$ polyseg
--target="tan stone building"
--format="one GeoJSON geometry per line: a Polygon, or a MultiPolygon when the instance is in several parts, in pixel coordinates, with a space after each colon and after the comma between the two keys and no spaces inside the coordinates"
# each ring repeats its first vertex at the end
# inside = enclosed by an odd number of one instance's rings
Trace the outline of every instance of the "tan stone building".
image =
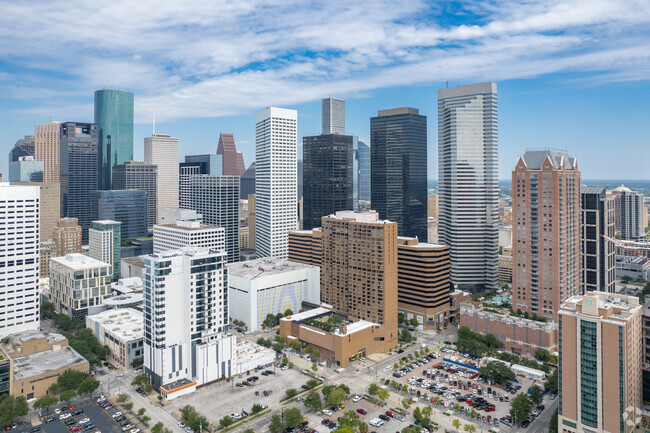
{"type": "Polygon", "coordinates": [[[560,336],[559,377],[560,394],[558,418],[558,431],[564,433],[603,432],[633,432],[640,419],[642,410],[642,310],[637,297],[620,295],[603,292],[588,292],[583,296],[572,296],[563,303],[559,311],[560,336]]]}
{"type": "Polygon", "coordinates": [[[579,292],[581,276],[581,233],[580,229],[581,213],[581,176],[576,158],[561,151],[528,151],[518,160],[512,175],[513,225],[513,295],[512,302],[513,308],[541,316],[555,319],[561,303],[569,297],[579,292]]]}
{"type": "Polygon", "coordinates": [[[49,262],[52,257],[56,257],[53,254],[55,250],[56,244],[54,241],[46,241],[40,243],[40,260],[39,258],[40,265],[40,269],[39,274],[40,278],[49,278],[49,262]]]}
{"type": "Polygon", "coordinates": [[[256,203],[255,194],[248,194],[248,217],[247,215],[248,222],[248,249],[255,250],[255,224],[256,212],[255,207],[256,203]]]}
{"type": "Polygon", "coordinates": [[[439,198],[438,194],[429,194],[427,201],[427,214],[428,218],[434,218],[438,221],[439,215],[439,198]]]}
{"type": "Polygon", "coordinates": [[[55,229],[54,230],[53,238],[55,242],[54,257],[61,257],[71,253],[80,253],[82,250],[82,228],[78,224],[77,218],[64,218],[59,220],[55,229]]]}
{"type": "Polygon", "coordinates": [[[512,283],[512,278],[513,276],[512,271],[513,267],[512,248],[511,246],[502,247],[502,252],[498,258],[498,273],[500,282],[508,283],[512,283]]]}
{"type": "Polygon", "coordinates": [[[49,388],[63,372],[70,369],[89,373],[89,362],[68,345],[68,340],[60,334],[46,333],[39,331],[28,331],[7,336],[0,345],[0,372],[3,364],[9,362],[9,374],[10,394],[16,397],[23,396],[28,400],[40,398],[47,394],[49,388]]]}
{"type": "Polygon", "coordinates": [[[53,238],[55,228],[60,219],[60,184],[55,182],[50,183],[40,182],[25,182],[23,183],[12,183],[15,185],[38,186],[40,189],[40,238],[41,242],[49,240],[53,238]]]}
{"type": "Polygon", "coordinates": [[[60,123],[50,123],[42,125],[35,125],[35,160],[44,162],[43,182],[59,182],[60,178],[59,174],[60,170],[59,162],[60,158],[60,123]]]}
{"type": "Polygon", "coordinates": [[[289,232],[289,252],[288,254],[289,260],[313,265],[317,266],[321,266],[322,262],[322,231],[319,227],[312,230],[301,230],[289,232]]]}

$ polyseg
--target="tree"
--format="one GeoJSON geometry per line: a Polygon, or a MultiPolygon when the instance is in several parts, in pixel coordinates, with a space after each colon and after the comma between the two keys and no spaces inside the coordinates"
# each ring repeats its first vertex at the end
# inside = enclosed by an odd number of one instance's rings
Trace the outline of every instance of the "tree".
{"type": "Polygon", "coordinates": [[[542,391],[541,390],[537,385],[533,385],[530,390],[530,394],[529,396],[530,400],[533,404],[537,406],[537,405],[541,404],[543,397],[542,391]]]}
{"type": "Polygon", "coordinates": [[[16,418],[27,415],[29,411],[29,406],[25,398],[26,397],[16,397],[6,394],[1,396],[0,397],[0,424],[11,424],[16,418]]]}
{"type": "Polygon", "coordinates": [[[403,325],[405,322],[405,316],[403,312],[398,312],[398,325],[403,325]]]}
{"type": "Polygon", "coordinates": [[[322,393],[325,399],[327,399],[331,391],[335,389],[336,387],[332,385],[325,385],[321,390],[322,393]]]}
{"type": "Polygon", "coordinates": [[[355,433],[353,428],[351,426],[347,425],[343,425],[335,430],[334,429],[334,433],[355,433]]]}
{"type": "Polygon", "coordinates": [[[136,376],[131,383],[132,386],[136,386],[137,387],[142,386],[150,382],[150,379],[148,375],[143,373],[136,376]]]}
{"type": "Polygon", "coordinates": [[[298,393],[298,391],[297,390],[293,388],[290,388],[286,390],[285,395],[285,399],[289,399],[295,397],[298,393]]]}
{"type": "Polygon", "coordinates": [[[416,406],[413,412],[413,416],[415,420],[420,421],[421,421],[422,417],[422,415],[420,407],[416,406]]]}
{"type": "Polygon", "coordinates": [[[405,384],[404,384],[401,389],[402,392],[408,392],[408,386],[405,384]]]}
{"type": "Polygon", "coordinates": [[[452,421],[452,424],[457,431],[459,429],[461,425],[461,421],[457,418],[452,421]]]}
{"type": "Polygon", "coordinates": [[[377,394],[380,388],[379,387],[376,383],[371,383],[368,387],[367,393],[372,396],[378,395],[377,394]]]}
{"type": "Polygon", "coordinates": [[[143,424],[148,425],[148,423],[151,419],[151,417],[145,415],[141,417],[140,420],[143,424]]]}
{"type": "Polygon", "coordinates": [[[234,424],[235,421],[229,416],[223,416],[219,421],[219,425],[223,428],[229,427],[230,425],[234,424]]]}
{"type": "Polygon", "coordinates": [[[58,391],[60,387],[58,384],[59,383],[54,382],[56,383],[52,383],[48,389],[48,393],[49,392],[53,394],[56,394],[58,391]]]}
{"type": "Polygon", "coordinates": [[[313,409],[314,411],[318,411],[322,409],[322,401],[320,395],[315,391],[310,391],[305,398],[304,405],[309,408],[313,409]]]}
{"type": "Polygon", "coordinates": [[[314,357],[317,357],[315,358],[320,359],[321,353],[320,355],[320,351],[316,350],[314,353],[314,357]]]}
{"type": "Polygon", "coordinates": [[[77,389],[84,380],[90,376],[86,373],[75,370],[65,370],[57,379],[57,384],[65,390],[77,389]]]}
{"type": "Polygon", "coordinates": [[[383,401],[385,401],[389,396],[389,392],[385,389],[381,388],[378,392],[377,396],[383,401]]]}
{"type": "Polygon", "coordinates": [[[359,433],[368,433],[369,429],[368,425],[364,422],[360,422],[358,426],[359,433]]]}
{"type": "Polygon", "coordinates": [[[302,414],[298,408],[292,408],[284,410],[284,422],[285,428],[292,428],[290,429],[297,428],[301,423],[303,418],[302,414]]]}
{"type": "Polygon", "coordinates": [[[516,423],[520,424],[530,415],[531,409],[529,402],[528,396],[525,394],[520,394],[512,401],[512,405],[510,410],[510,414],[513,419],[516,423]]]}
{"type": "Polygon", "coordinates": [[[271,417],[271,421],[269,425],[269,429],[271,433],[279,433],[283,431],[285,428],[281,416],[276,414],[271,417]]]}
{"type": "Polygon", "coordinates": [[[401,340],[407,343],[411,342],[414,339],[412,335],[408,330],[409,329],[403,329],[401,333],[400,338],[401,340]]]}
{"type": "Polygon", "coordinates": [[[294,350],[296,351],[300,351],[302,348],[302,347],[301,343],[297,341],[294,341],[290,343],[290,347],[294,350]]]}
{"type": "Polygon", "coordinates": [[[243,433],[255,433],[253,429],[249,428],[250,429],[246,429],[243,433]]]}
{"type": "Polygon", "coordinates": [[[430,418],[432,414],[432,408],[429,406],[425,406],[421,411],[422,416],[423,420],[425,418],[430,418]]]}
{"type": "Polygon", "coordinates": [[[547,379],[544,386],[552,392],[556,392],[558,388],[558,373],[556,368],[551,374],[547,376],[547,379]]]}
{"type": "Polygon", "coordinates": [[[256,414],[262,412],[264,409],[262,405],[256,403],[255,405],[254,403],[251,409],[251,414],[256,414]]]}
{"type": "Polygon", "coordinates": [[[417,318],[413,318],[409,320],[409,324],[413,327],[418,327],[420,324],[417,318]]]}
{"type": "Polygon", "coordinates": [[[34,402],[34,408],[41,409],[45,409],[46,411],[50,408],[49,407],[57,403],[58,401],[59,400],[55,397],[50,395],[46,395],[34,402]]]}
{"type": "Polygon", "coordinates": [[[406,398],[403,398],[401,401],[401,403],[405,410],[408,410],[411,405],[411,400],[406,398]]]}
{"type": "Polygon", "coordinates": [[[128,402],[128,403],[123,404],[124,409],[128,411],[131,411],[133,408],[133,404],[132,402],[128,402]]]}
{"type": "Polygon", "coordinates": [[[147,393],[151,393],[153,390],[153,386],[149,383],[147,383],[143,386],[143,390],[147,393]]]}
{"type": "Polygon", "coordinates": [[[41,303],[40,315],[41,313],[41,319],[49,319],[53,316],[54,312],[54,304],[49,302],[43,301],[41,303]]]}
{"type": "Polygon", "coordinates": [[[130,396],[129,395],[125,393],[122,393],[118,395],[118,400],[117,398],[118,403],[124,403],[130,400],[130,396]]]}
{"type": "Polygon", "coordinates": [[[501,362],[497,361],[491,361],[484,367],[479,368],[479,372],[482,376],[499,384],[507,383],[507,380],[514,379],[515,375],[509,367],[505,364],[501,362]]]}
{"type": "Polygon", "coordinates": [[[164,398],[162,395],[158,394],[157,397],[157,399],[162,406],[162,402],[164,398]]]}
{"type": "Polygon", "coordinates": [[[538,348],[535,352],[535,358],[539,361],[544,362],[548,362],[550,359],[550,353],[546,350],[542,348],[538,348]]]}
{"type": "Polygon", "coordinates": [[[143,416],[146,411],[146,409],[145,408],[141,408],[137,411],[137,415],[141,417],[142,416],[143,416]]]}
{"type": "Polygon", "coordinates": [[[293,311],[291,309],[287,309],[286,311],[285,309],[284,315],[285,317],[293,315],[293,311]]]}
{"type": "Polygon", "coordinates": [[[475,419],[476,419],[477,413],[474,409],[471,409],[470,414],[470,418],[475,419]]]}
{"type": "Polygon", "coordinates": [[[162,433],[164,426],[165,425],[161,422],[157,422],[151,429],[151,432],[154,433],[162,433]]]}
{"type": "Polygon", "coordinates": [[[346,395],[345,391],[339,388],[336,388],[330,392],[327,398],[327,401],[329,405],[333,405],[338,406],[342,403],[346,396],[346,395]]]}
{"type": "Polygon", "coordinates": [[[77,395],[76,391],[72,390],[66,390],[59,396],[59,400],[62,402],[68,402],[77,395]]]}
{"type": "Polygon", "coordinates": [[[282,360],[282,365],[284,366],[289,364],[289,361],[287,357],[285,356],[282,360]]]}
{"type": "Polygon", "coordinates": [[[338,423],[343,426],[357,427],[360,422],[360,421],[357,417],[354,411],[350,410],[348,410],[342,416],[338,418],[338,423]]]}
{"type": "Polygon", "coordinates": [[[131,363],[132,368],[141,368],[144,362],[144,357],[138,357],[134,359],[133,360],[131,363]]]}
{"type": "Polygon", "coordinates": [[[476,432],[476,428],[474,424],[465,424],[464,427],[464,431],[468,433],[474,433],[476,432]]]}
{"type": "Polygon", "coordinates": [[[93,377],[88,377],[80,384],[77,392],[80,395],[91,393],[96,389],[99,387],[100,383],[98,380],[91,378],[93,377]]]}
{"type": "Polygon", "coordinates": [[[558,433],[558,419],[557,421],[558,415],[558,409],[556,409],[553,414],[550,420],[549,425],[549,433],[558,433]]]}
{"type": "Polygon", "coordinates": [[[283,350],[283,344],[279,343],[274,343],[272,346],[274,351],[277,353],[281,353],[283,350]]]}

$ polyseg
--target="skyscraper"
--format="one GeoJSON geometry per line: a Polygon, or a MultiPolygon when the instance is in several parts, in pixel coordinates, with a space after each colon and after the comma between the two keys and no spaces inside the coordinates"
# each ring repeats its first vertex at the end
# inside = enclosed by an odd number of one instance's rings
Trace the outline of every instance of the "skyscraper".
{"type": "Polygon", "coordinates": [[[118,90],[104,89],[94,92],[94,122],[98,128],[98,180],[97,190],[113,190],[112,177],[112,167],[133,160],[133,121],[134,93],[118,90]]]}
{"type": "Polygon", "coordinates": [[[321,217],[343,210],[353,210],[353,197],[354,187],[353,164],[354,160],[353,145],[353,137],[339,134],[324,134],[316,136],[303,137],[303,186],[304,190],[303,215],[303,229],[310,229],[321,226],[321,217]]]}
{"type": "Polygon", "coordinates": [[[250,194],[255,194],[256,170],[256,164],[254,161],[240,178],[240,199],[246,200],[250,194]]]}
{"type": "Polygon", "coordinates": [[[518,161],[512,173],[513,217],[513,286],[512,303],[513,309],[524,311],[530,314],[555,319],[561,303],[570,296],[579,293],[581,276],[580,231],[581,212],[580,207],[581,176],[576,158],[570,156],[565,152],[548,150],[544,151],[527,151],[518,161]]]}
{"type": "Polygon", "coordinates": [[[60,170],[59,164],[60,158],[60,124],[57,122],[41,125],[35,125],[35,145],[34,156],[36,160],[44,162],[44,167],[43,182],[59,182],[60,170]]]}
{"type": "Polygon", "coordinates": [[[355,190],[355,195],[357,198],[357,204],[360,210],[371,202],[371,155],[370,148],[365,141],[359,140],[357,138],[357,146],[355,150],[355,158],[358,162],[357,169],[358,174],[355,178],[356,183],[355,190]]]}
{"type": "Polygon", "coordinates": [[[326,98],[321,100],[321,134],[345,134],[345,100],[333,98],[326,98]]]}
{"type": "Polygon", "coordinates": [[[39,188],[34,186],[15,186],[8,183],[0,183],[0,224],[3,228],[0,232],[0,246],[2,253],[0,272],[0,328],[0,339],[13,333],[39,329],[40,323],[38,283],[39,275],[39,255],[40,239],[38,230],[33,229],[39,225],[39,188]]]}
{"type": "Polygon", "coordinates": [[[256,225],[256,252],[259,257],[273,257],[286,259],[288,255],[288,232],[297,229],[297,110],[269,107],[256,115],[256,225]]]}
{"type": "Polygon", "coordinates": [[[149,164],[153,164],[158,166],[157,182],[157,213],[156,222],[159,223],[162,210],[168,208],[177,208],[179,201],[179,173],[178,150],[178,138],[172,138],[170,134],[154,134],[150,137],[146,137],[144,143],[145,162],[149,164]]]}
{"type": "Polygon", "coordinates": [[[427,131],[426,116],[419,115],[419,110],[413,108],[404,107],[378,111],[378,116],[370,119],[371,147],[371,205],[379,214],[379,218],[397,222],[400,236],[417,237],[423,241],[427,239],[427,131]]]}
{"type": "Polygon", "coordinates": [[[217,155],[221,156],[223,165],[222,168],[222,172],[224,176],[241,176],[246,170],[242,153],[237,150],[233,134],[227,134],[221,133],[219,139],[218,144],[217,155]]]}
{"type": "Polygon", "coordinates": [[[622,239],[627,240],[639,240],[645,235],[643,223],[644,203],[644,198],[643,194],[631,190],[623,185],[613,190],[615,213],[615,229],[620,234],[622,239]]]}
{"type": "Polygon", "coordinates": [[[18,161],[9,161],[9,182],[43,182],[44,165],[43,161],[37,161],[31,156],[21,156],[18,161]]]}
{"type": "Polygon", "coordinates": [[[121,276],[121,222],[109,220],[92,221],[92,226],[89,230],[89,255],[93,258],[112,265],[113,282],[119,280],[121,276]]]}
{"type": "Polygon", "coordinates": [[[97,175],[98,129],[96,125],[87,123],[66,122],[61,124],[60,151],[60,172],[62,215],[69,217],[76,218],[82,229],[82,238],[85,245],[88,241],[87,231],[96,216],[96,203],[94,199],[94,192],[97,188],[97,175]]]}
{"type": "Polygon", "coordinates": [[[581,190],[582,213],[581,218],[581,247],[582,295],[589,291],[614,292],[615,270],[616,261],[614,244],[606,240],[603,236],[614,237],[614,198],[607,195],[605,186],[586,186],[582,185],[581,190]]]}
{"type": "Polygon", "coordinates": [[[559,311],[559,346],[558,379],[559,391],[558,430],[567,433],[594,432],[613,432],[628,433],[635,432],[643,410],[642,397],[642,308],[637,297],[601,292],[589,292],[583,296],[572,296],[563,303],[559,311]]]}
{"type": "Polygon", "coordinates": [[[35,135],[27,135],[23,138],[18,140],[10,151],[8,161],[10,162],[14,161],[18,161],[20,156],[35,156],[35,135]]]}
{"type": "Polygon", "coordinates": [[[55,182],[51,183],[37,182],[27,182],[25,183],[13,183],[14,185],[35,186],[39,187],[40,191],[40,235],[41,243],[53,239],[53,234],[58,222],[60,219],[60,184],[55,182]]]}
{"type": "Polygon", "coordinates": [[[97,213],[97,220],[108,220],[119,221],[121,224],[121,241],[127,241],[142,237],[147,235],[147,208],[146,195],[145,191],[139,190],[111,190],[109,191],[96,191],[97,213]]]}
{"type": "Polygon", "coordinates": [[[54,257],[61,257],[71,253],[80,253],[82,249],[82,229],[78,224],[78,220],[75,218],[63,218],[58,221],[52,236],[55,242],[53,254],[54,257]]]}
{"type": "Polygon", "coordinates": [[[196,175],[191,177],[191,185],[192,209],[203,215],[203,222],[209,225],[223,227],[225,231],[225,246],[228,262],[234,262],[239,261],[240,254],[239,237],[239,176],[224,176],[196,175]]]}
{"type": "Polygon", "coordinates": [[[144,371],[151,379],[152,385],[168,400],[192,391],[198,386],[236,374],[236,338],[229,333],[229,324],[227,270],[225,264],[225,252],[206,248],[188,247],[180,250],[162,252],[145,257],[144,284],[144,371]]]}
{"type": "Polygon", "coordinates": [[[199,174],[206,174],[216,176],[221,176],[223,168],[223,155],[209,154],[203,155],[189,155],[185,156],[185,162],[179,163],[179,209],[191,209],[191,203],[190,180],[191,176],[199,174]]]}
{"type": "Polygon", "coordinates": [[[147,227],[152,228],[157,221],[157,192],[158,166],[138,161],[128,161],[123,164],[117,165],[113,167],[113,184],[115,190],[128,190],[132,189],[145,191],[147,204],[147,227]]]}
{"type": "Polygon", "coordinates": [[[491,289],[497,287],[498,271],[498,188],[497,176],[498,160],[497,135],[497,84],[490,82],[438,90],[439,212],[439,242],[450,246],[451,270],[451,281],[462,289],[491,289]]]}

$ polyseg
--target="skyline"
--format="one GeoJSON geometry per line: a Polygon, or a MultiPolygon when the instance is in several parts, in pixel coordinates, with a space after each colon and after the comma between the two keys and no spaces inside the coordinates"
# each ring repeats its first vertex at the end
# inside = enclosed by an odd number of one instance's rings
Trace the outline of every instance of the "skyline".
{"type": "Polygon", "coordinates": [[[248,167],[254,158],[254,114],[270,105],[298,110],[298,137],[320,132],[320,99],[328,96],[346,99],[347,132],[363,138],[369,137],[369,120],[378,110],[410,105],[428,117],[428,179],[437,178],[436,91],[441,87],[495,81],[499,89],[499,179],[508,179],[518,156],[532,148],[559,148],[577,156],[585,179],[648,178],[643,162],[650,158],[650,127],[645,120],[650,114],[650,83],[647,72],[650,65],[650,6],[640,1],[555,2],[545,5],[504,0],[495,2],[403,2],[398,9],[389,7],[386,2],[328,3],[329,7],[262,0],[232,5],[198,5],[189,12],[179,2],[153,6],[145,1],[131,5],[120,2],[86,13],[83,21],[71,10],[86,9],[73,1],[63,6],[46,3],[7,4],[0,20],[0,144],[0,167],[6,171],[8,150],[18,139],[33,132],[33,125],[53,121],[93,121],[92,92],[104,88],[121,88],[135,93],[134,159],[143,160],[143,137],[151,135],[151,119],[156,112],[156,130],[179,138],[181,154],[215,153],[219,132],[232,132],[248,167]],[[135,12],[127,17],[119,14],[126,7],[135,12]]]}

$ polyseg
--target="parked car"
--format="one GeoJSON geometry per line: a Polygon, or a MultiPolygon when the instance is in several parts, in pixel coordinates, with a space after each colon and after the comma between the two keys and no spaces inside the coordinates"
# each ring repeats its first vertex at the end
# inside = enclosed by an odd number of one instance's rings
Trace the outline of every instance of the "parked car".
{"type": "Polygon", "coordinates": [[[361,408],[360,408],[356,410],[356,412],[362,415],[366,415],[367,413],[367,411],[361,408]]]}

